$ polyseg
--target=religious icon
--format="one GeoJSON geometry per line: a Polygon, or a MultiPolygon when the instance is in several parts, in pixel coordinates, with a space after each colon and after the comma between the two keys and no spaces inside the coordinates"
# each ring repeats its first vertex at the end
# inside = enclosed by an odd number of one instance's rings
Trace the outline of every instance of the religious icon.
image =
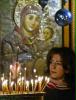
{"type": "Polygon", "coordinates": [[[62,35],[62,31],[61,27],[59,27],[56,23],[54,19],[54,15],[52,6],[54,3],[55,2],[55,10],[61,8],[61,3],[59,2],[59,5],[56,5],[58,2],[54,0],[51,1],[49,0],[48,1],[45,7],[43,9],[42,7],[37,1],[33,0],[18,0],[15,7],[14,16],[11,17],[14,17],[14,26],[15,26],[13,31],[5,36],[2,41],[2,57],[3,61],[2,63],[5,68],[6,65],[6,70],[7,70],[10,64],[16,61],[19,61],[21,64],[22,68],[27,67],[27,69],[28,73],[27,73],[29,77],[33,74],[32,71],[35,67],[37,69],[37,73],[38,75],[42,75],[45,74],[46,64],[45,62],[47,53],[49,49],[55,46],[62,46],[62,41],[60,41],[60,39],[62,35]],[[49,2],[52,2],[51,9],[52,7],[52,11],[49,6],[49,2]],[[51,15],[53,12],[53,16],[51,15]],[[9,54],[6,53],[10,52],[9,53],[9,54]]]}

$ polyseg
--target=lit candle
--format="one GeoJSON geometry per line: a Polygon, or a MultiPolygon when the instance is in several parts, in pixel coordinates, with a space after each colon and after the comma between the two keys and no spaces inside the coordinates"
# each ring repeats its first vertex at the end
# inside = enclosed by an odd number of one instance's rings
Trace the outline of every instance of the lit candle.
{"type": "Polygon", "coordinates": [[[21,66],[19,62],[16,62],[16,66],[17,74],[20,72],[21,66]]]}
{"type": "Polygon", "coordinates": [[[29,92],[29,81],[27,79],[26,84],[26,91],[29,92]]]}
{"type": "MultiPolygon", "coordinates": [[[[19,62],[15,62],[14,66],[15,70],[15,75],[16,81],[15,88],[18,93],[19,86],[18,88],[18,82],[17,78],[18,80],[18,75],[20,71],[21,66],[19,62]]],[[[21,73],[20,74],[21,76],[21,73]]]]}
{"type": "Polygon", "coordinates": [[[47,84],[50,80],[50,78],[46,76],[45,79],[45,83],[47,84]]]}
{"type": "Polygon", "coordinates": [[[34,67],[33,71],[34,75],[34,79],[36,76],[36,69],[34,67]]]}
{"type": "Polygon", "coordinates": [[[9,74],[9,91],[11,94],[11,71],[9,74]]]}
{"type": "Polygon", "coordinates": [[[23,92],[24,86],[24,77],[21,77],[21,92],[23,92]]]}
{"type": "Polygon", "coordinates": [[[11,70],[13,66],[11,64],[10,66],[10,70],[11,70]]]}
{"type": "Polygon", "coordinates": [[[21,81],[21,77],[20,76],[17,80],[17,92],[21,91],[21,85],[22,85],[21,81]]]}
{"type": "Polygon", "coordinates": [[[25,66],[24,70],[25,70],[24,75],[25,81],[26,79],[26,72],[27,68],[25,66]]]}
{"type": "Polygon", "coordinates": [[[4,80],[4,74],[3,72],[1,79],[2,83],[4,80]]]}
{"type": "Polygon", "coordinates": [[[35,81],[34,90],[35,91],[37,87],[38,82],[37,78],[35,81]]]}
{"type": "Polygon", "coordinates": [[[9,74],[9,83],[11,83],[11,71],[9,74]]]}
{"type": "Polygon", "coordinates": [[[42,81],[43,77],[38,77],[38,90],[41,91],[42,81]]]}
{"type": "Polygon", "coordinates": [[[15,79],[16,78],[16,74],[15,65],[12,65],[11,63],[10,67],[10,71],[12,75],[12,78],[15,79]]]}
{"type": "Polygon", "coordinates": [[[10,93],[13,92],[14,81],[13,80],[10,84],[10,93]]]}
{"type": "Polygon", "coordinates": [[[2,89],[3,93],[6,92],[8,93],[8,80],[7,79],[3,81],[2,84],[2,89]]]}
{"type": "Polygon", "coordinates": [[[33,92],[33,88],[34,82],[32,78],[31,81],[32,90],[33,92]]]}
{"type": "Polygon", "coordinates": [[[23,82],[22,77],[22,73],[20,71],[19,76],[20,74],[19,82],[20,92],[23,92],[23,82]]]}
{"type": "Polygon", "coordinates": [[[44,82],[44,83],[41,90],[42,92],[44,90],[47,84],[50,80],[50,78],[46,76],[44,82]]]}

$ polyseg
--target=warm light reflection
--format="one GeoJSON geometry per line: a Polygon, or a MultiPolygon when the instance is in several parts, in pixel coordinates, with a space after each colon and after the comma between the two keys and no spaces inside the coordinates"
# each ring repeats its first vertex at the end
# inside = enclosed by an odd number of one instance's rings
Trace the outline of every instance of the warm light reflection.
{"type": "MultiPolygon", "coordinates": [[[[14,94],[12,93],[17,94],[19,94],[22,93],[20,94],[25,93],[23,94],[27,93],[29,94],[30,93],[39,93],[43,92],[45,87],[50,80],[49,81],[49,77],[45,76],[38,76],[37,74],[37,77],[32,77],[32,78],[27,80],[26,76],[27,78],[26,74],[27,70],[25,66],[24,71],[24,72],[23,74],[20,70],[17,74],[18,74],[16,78],[16,80],[12,80],[12,74],[11,69],[8,76],[9,77],[5,77],[4,72],[2,75],[1,79],[1,83],[2,89],[1,90],[3,94],[7,93],[10,94],[14,94]]],[[[14,68],[13,67],[13,65],[10,65],[10,69],[14,68]]],[[[36,69],[32,70],[34,71],[35,74],[37,70],[36,69]]]]}

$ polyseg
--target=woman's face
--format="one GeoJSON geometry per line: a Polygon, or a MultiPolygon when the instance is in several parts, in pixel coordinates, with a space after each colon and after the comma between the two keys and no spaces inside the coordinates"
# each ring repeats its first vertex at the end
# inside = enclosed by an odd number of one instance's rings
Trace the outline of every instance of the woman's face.
{"type": "Polygon", "coordinates": [[[65,73],[63,68],[62,65],[63,67],[62,63],[61,58],[59,54],[54,54],[50,62],[50,75],[52,79],[56,79],[56,80],[60,79],[64,79],[64,73],[65,73]]]}
{"type": "Polygon", "coordinates": [[[34,14],[29,14],[25,16],[24,21],[24,28],[28,31],[33,31],[39,28],[40,21],[40,17],[38,15],[34,14]]]}

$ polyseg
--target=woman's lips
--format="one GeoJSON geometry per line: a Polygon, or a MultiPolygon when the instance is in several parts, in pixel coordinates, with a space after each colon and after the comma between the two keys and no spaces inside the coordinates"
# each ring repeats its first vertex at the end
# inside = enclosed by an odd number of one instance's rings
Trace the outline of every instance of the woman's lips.
{"type": "Polygon", "coordinates": [[[56,71],[51,71],[51,73],[56,73],[56,71]]]}

